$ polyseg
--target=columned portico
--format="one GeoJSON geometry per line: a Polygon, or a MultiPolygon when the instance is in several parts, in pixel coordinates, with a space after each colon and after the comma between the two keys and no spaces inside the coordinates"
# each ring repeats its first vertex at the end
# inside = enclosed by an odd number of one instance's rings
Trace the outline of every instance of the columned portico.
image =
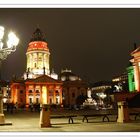
{"type": "Polygon", "coordinates": [[[140,47],[139,47],[131,53],[131,57],[132,56],[134,57],[129,61],[132,63],[134,70],[134,75],[135,87],[136,91],[138,91],[139,93],[140,89],[140,47]]]}
{"type": "Polygon", "coordinates": [[[32,79],[26,80],[25,84],[26,88],[26,104],[28,104],[29,106],[31,99],[33,102],[31,103],[37,104],[37,102],[36,97],[38,93],[39,99],[39,103],[42,104],[42,103],[47,104],[55,104],[59,105],[62,104],[62,82],[54,79],[46,75],[43,75],[35,79],[32,79]]]}

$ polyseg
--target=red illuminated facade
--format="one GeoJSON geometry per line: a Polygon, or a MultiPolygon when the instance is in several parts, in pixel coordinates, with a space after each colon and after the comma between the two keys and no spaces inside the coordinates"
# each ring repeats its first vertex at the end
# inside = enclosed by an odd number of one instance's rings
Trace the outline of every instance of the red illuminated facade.
{"type": "Polygon", "coordinates": [[[30,104],[52,104],[61,105],[62,103],[62,82],[56,78],[51,78],[57,76],[53,74],[50,74],[49,59],[50,54],[47,42],[45,40],[43,35],[41,31],[37,28],[35,32],[34,31],[33,36],[28,46],[26,54],[27,58],[26,73],[25,71],[24,76],[25,77],[20,80],[14,79],[12,80],[10,85],[11,91],[11,101],[9,102],[13,102],[15,104],[17,103],[20,107],[26,105],[27,108],[30,104]]]}
{"type": "Polygon", "coordinates": [[[20,80],[22,81],[15,80],[11,82],[11,100],[15,105],[17,102],[20,107],[25,105],[28,107],[31,103],[36,104],[52,104],[61,105],[62,103],[62,82],[54,79],[46,75],[43,75],[35,79],[27,79],[26,81],[20,80]]]}

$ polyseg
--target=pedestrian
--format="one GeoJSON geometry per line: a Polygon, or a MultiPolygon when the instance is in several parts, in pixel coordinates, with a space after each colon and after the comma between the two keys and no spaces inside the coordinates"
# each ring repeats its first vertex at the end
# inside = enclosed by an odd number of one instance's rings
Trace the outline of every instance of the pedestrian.
{"type": "Polygon", "coordinates": [[[34,107],[32,102],[30,105],[30,109],[32,113],[33,111],[33,109],[34,107]]]}
{"type": "Polygon", "coordinates": [[[16,102],[14,106],[15,112],[19,111],[18,110],[18,103],[16,102]]]}

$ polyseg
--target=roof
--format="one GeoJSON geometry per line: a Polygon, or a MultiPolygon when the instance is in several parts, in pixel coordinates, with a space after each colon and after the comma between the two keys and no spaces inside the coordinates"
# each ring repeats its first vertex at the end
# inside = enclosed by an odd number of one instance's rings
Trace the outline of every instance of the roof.
{"type": "Polygon", "coordinates": [[[61,81],[54,79],[46,75],[41,75],[43,76],[40,76],[34,79],[27,79],[26,82],[30,82],[41,83],[63,83],[61,81]]]}
{"type": "Polygon", "coordinates": [[[33,34],[28,47],[27,52],[29,51],[36,50],[42,50],[49,51],[49,49],[48,49],[46,40],[42,32],[38,27],[33,34]]]}
{"type": "Polygon", "coordinates": [[[138,48],[134,50],[131,54],[132,55],[138,52],[140,52],[140,45],[138,48]]]}
{"type": "Polygon", "coordinates": [[[71,72],[63,72],[59,75],[62,76],[75,76],[77,75],[71,72]]]}
{"type": "Polygon", "coordinates": [[[77,75],[71,72],[71,70],[66,70],[68,69],[64,70],[59,74],[59,79],[63,81],[71,81],[80,80],[81,78],[77,75]]]}
{"type": "Polygon", "coordinates": [[[30,42],[28,47],[27,52],[36,50],[40,50],[43,51],[41,50],[45,51],[49,51],[49,48],[47,47],[47,43],[42,41],[33,41],[35,42],[30,42]]]}
{"type": "Polygon", "coordinates": [[[45,38],[42,32],[38,27],[33,34],[31,40],[30,39],[31,43],[33,41],[45,41],[46,42],[45,38]]]}
{"type": "Polygon", "coordinates": [[[8,81],[0,80],[0,86],[6,86],[10,83],[8,81]]]}

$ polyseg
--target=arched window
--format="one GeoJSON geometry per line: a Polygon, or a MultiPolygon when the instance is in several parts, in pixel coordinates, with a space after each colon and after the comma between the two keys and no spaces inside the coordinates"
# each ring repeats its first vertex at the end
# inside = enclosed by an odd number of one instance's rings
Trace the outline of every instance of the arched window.
{"type": "Polygon", "coordinates": [[[38,90],[36,90],[36,93],[40,93],[40,91],[38,90]]]}
{"type": "Polygon", "coordinates": [[[29,93],[33,93],[32,90],[29,90],[29,93]]]}

